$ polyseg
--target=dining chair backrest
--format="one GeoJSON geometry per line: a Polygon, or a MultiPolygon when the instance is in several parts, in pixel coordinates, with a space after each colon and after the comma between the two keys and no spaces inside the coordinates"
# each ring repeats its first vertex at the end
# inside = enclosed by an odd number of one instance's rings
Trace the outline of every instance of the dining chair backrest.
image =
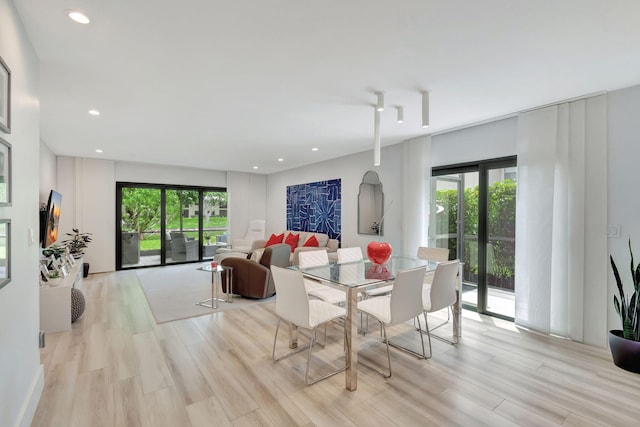
{"type": "Polygon", "coordinates": [[[304,268],[319,266],[328,265],[329,263],[328,255],[326,250],[316,250],[312,251],[303,251],[298,253],[299,267],[304,268]]]}
{"type": "Polygon", "coordinates": [[[359,263],[348,263],[339,266],[339,278],[340,282],[345,283],[356,283],[361,282],[365,280],[365,269],[363,264],[359,263]]]}
{"type": "Polygon", "coordinates": [[[303,276],[300,271],[292,270],[275,266],[271,266],[271,271],[276,290],[276,314],[283,319],[289,322],[302,327],[309,327],[309,300],[305,289],[303,276]]]}
{"type": "Polygon", "coordinates": [[[391,295],[390,306],[390,325],[397,324],[415,318],[423,312],[422,295],[423,278],[425,273],[426,267],[421,265],[421,267],[398,271],[391,295]]]}
{"type": "Polygon", "coordinates": [[[443,262],[448,261],[449,257],[449,249],[445,248],[427,247],[419,247],[417,253],[417,257],[421,259],[434,261],[439,262],[443,262]]]}
{"type": "Polygon", "coordinates": [[[454,304],[456,300],[456,291],[457,277],[459,270],[460,261],[456,259],[456,260],[441,263],[437,265],[430,291],[430,298],[431,306],[428,311],[437,311],[454,304]]]}
{"type": "Polygon", "coordinates": [[[341,248],[337,249],[338,262],[339,264],[347,262],[359,261],[363,259],[362,249],[359,247],[349,247],[345,248],[341,248]]]}

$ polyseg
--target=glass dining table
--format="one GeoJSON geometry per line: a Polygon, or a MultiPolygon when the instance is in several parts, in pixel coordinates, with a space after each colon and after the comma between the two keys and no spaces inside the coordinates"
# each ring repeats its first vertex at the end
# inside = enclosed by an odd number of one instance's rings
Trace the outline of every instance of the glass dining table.
{"type": "MultiPolygon", "coordinates": [[[[388,285],[393,282],[399,271],[426,265],[427,272],[435,270],[437,262],[414,258],[393,256],[386,265],[377,265],[365,260],[339,264],[334,262],[328,265],[304,268],[300,268],[296,266],[288,267],[300,271],[306,276],[324,284],[346,292],[345,345],[346,353],[345,388],[350,391],[357,390],[357,360],[358,356],[357,311],[358,294],[362,293],[368,290],[388,285]]],[[[454,307],[454,335],[460,335],[460,291],[454,307]]],[[[290,328],[290,348],[297,348],[297,331],[290,328]]]]}

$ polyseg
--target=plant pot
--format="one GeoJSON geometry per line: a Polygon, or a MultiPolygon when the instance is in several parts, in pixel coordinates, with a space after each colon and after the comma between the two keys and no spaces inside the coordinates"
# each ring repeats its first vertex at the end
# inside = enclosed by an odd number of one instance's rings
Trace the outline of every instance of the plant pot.
{"type": "Polygon", "coordinates": [[[86,278],[88,276],[89,272],[90,264],[88,263],[83,263],[83,278],[86,278]]]}
{"type": "Polygon", "coordinates": [[[640,341],[634,341],[623,338],[623,330],[611,330],[609,333],[609,343],[612,356],[615,365],[625,370],[635,373],[640,373],[640,341]]]}

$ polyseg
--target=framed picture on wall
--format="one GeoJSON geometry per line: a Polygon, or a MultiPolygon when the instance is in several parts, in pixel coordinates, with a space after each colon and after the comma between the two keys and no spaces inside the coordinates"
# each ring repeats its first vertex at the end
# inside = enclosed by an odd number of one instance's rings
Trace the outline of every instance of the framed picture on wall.
{"type": "Polygon", "coordinates": [[[0,289],[10,282],[11,278],[11,226],[10,228],[11,222],[9,219],[0,219],[0,289]]]}
{"type": "Polygon", "coordinates": [[[0,130],[8,134],[11,133],[11,72],[9,68],[2,58],[0,56],[0,130]]]}
{"type": "Polygon", "coordinates": [[[11,206],[11,169],[12,159],[11,144],[0,137],[0,206],[11,206]]]}

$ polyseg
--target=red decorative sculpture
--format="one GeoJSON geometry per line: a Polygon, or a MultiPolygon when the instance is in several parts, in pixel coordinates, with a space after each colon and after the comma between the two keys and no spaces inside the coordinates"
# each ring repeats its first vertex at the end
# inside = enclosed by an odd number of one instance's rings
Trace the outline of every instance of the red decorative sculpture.
{"type": "Polygon", "coordinates": [[[390,244],[386,242],[370,242],[367,247],[367,255],[369,260],[373,263],[379,265],[383,265],[387,263],[391,256],[392,252],[392,248],[390,244]]]}

